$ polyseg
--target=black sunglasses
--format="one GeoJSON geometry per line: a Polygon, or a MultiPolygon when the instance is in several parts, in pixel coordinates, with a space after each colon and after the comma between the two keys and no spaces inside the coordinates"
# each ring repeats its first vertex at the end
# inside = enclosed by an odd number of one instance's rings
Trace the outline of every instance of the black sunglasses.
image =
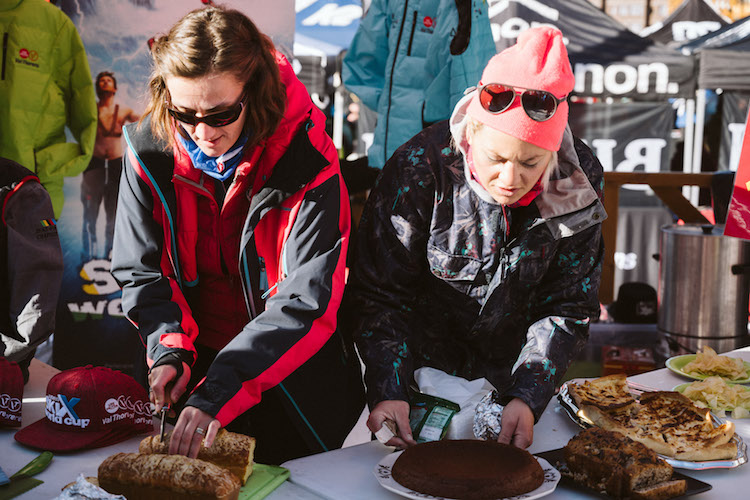
{"type": "Polygon", "coordinates": [[[238,102],[227,110],[207,115],[202,117],[198,117],[194,114],[181,112],[169,107],[167,109],[170,115],[177,121],[196,127],[198,123],[204,123],[210,127],[216,128],[223,127],[235,122],[240,116],[244,107],[244,95],[238,102]]]}
{"type": "Polygon", "coordinates": [[[516,95],[520,95],[522,107],[527,115],[534,121],[543,122],[552,118],[556,111],[559,104],[565,101],[568,97],[558,98],[548,91],[525,89],[519,92],[517,88],[497,83],[490,83],[479,86],[479,99],[482,106],[485,110],[493,114],[499,114],[510,108],[515,99],[516,95]]]}

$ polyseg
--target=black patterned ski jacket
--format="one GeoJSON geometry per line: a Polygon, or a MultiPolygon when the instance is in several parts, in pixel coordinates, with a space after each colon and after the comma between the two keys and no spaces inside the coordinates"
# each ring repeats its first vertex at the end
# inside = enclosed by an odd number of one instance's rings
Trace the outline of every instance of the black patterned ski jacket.
{"type": "Polygon", "coordinates": [[[488,194],[467,179],[462,153],[466,144],[451,145],[451,126],[456,137],[464,137],[460,102],[452,119],[429,127],[398,149],[386,165],[367,202],[355,241],[349,286],[345,293],[347,324],[352,331],[365,364],[370,407],[383,400],[408,400],[414,370],[422,366],[431,366],[468,379],[487,377],[507,402],[516,396],[529,404],[537,421],[571,362],[588,338],[589,322],[599,315],[598,293],[604,249],[600,223],[607,217],[602,205],[603,169],[588,147],[566,130],[558,157],[559,165],[547,188],[527,207],[511,208],[485,201],[488,194]]]}

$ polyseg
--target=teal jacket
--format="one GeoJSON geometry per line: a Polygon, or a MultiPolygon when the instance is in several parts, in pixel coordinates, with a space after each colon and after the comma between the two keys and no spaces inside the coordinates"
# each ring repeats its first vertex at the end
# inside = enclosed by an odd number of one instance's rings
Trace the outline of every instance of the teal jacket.
{"type": "Polygon", "coordinates": [[[486,0],[374,0],[364,17],[343,61],[343,80],[348,90],[356,94],[364,104],[379,113],[373,144],[368,151],[369,165],[380,168],[398,147],[429,124],[449,118],[454,107],[467,87],[476,85],[487,62],[495,52],[486,0]]]}
{"type": "Polygon", "coordinates": [[[33,171],[50,194],[56,218],[60,215],[63,204],[63,177],[77,175],[87,167],[93,152],[97,122],[97,108],[90,70],[82,42],[72,21],[58,8],[44,0],[0,0],[0,130],[0,156],[11,159],[33,171]],[[77,142],[66,142],[66,125],[77,142]]]}

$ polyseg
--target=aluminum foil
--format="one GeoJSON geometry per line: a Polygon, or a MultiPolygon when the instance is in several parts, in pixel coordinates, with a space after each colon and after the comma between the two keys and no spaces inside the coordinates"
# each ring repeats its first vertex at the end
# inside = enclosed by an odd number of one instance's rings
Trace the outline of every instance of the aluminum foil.
{"type": "Polygon", "coordinates": [[[500,434],[501,430],[501,420],[504,407],[497,402],[499,398],[497,391],[493,390],[485,395],[476,406],[474,418],[473,431],[475,437],[479,439],[496,441],[500,434]]]}
{"type": "Polygon", "coordinates": [[[61,494],[53,500],[126,500],[125,496],[112,494],[86,480],[83,474],[79,474],[75,483],[64,489],[61,494]]]}

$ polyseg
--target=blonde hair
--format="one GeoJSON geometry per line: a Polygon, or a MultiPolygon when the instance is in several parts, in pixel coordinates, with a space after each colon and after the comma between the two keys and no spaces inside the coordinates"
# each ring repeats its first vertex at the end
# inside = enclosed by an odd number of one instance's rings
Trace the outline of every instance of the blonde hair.
{"type": "MultiPolygon", "coordinates": [[[[543,191],[547,189],[551,176],[557,169],[559,164],[558,161],[558,154],[556,151],[552,151],[551,157],[545,169],[540,178],[542,189],[543,191]]],[[[467,115],[465,116],[465,134],[466,138],[475,136],[485,125],[485,124],[467,115]]]]}
{"type": "MultiPolygon", "coordinates": [[[[243,131],[248,137],[248,145],[252,145],[272,135],[283,117],[285,109],[285,92],[276,60],[274,45],[268,37],[260,32],[252,21],[239,11],[219,6],[210,6],[189,12],[171,28],[168,34],[156,37],[151,47],[154,66],[148,86],[150,100],[143,117],[151,115],[151,129],[153,134],[170,145],[174,142],[172,120],[168,112],[171,99],[166,84],[166,77],[200,78],[213,73],[229,72],[243,83],[246,115],[243,131]]],[[[185,135],[182,127],[178,127],[179,134],[185,135]]]]}

